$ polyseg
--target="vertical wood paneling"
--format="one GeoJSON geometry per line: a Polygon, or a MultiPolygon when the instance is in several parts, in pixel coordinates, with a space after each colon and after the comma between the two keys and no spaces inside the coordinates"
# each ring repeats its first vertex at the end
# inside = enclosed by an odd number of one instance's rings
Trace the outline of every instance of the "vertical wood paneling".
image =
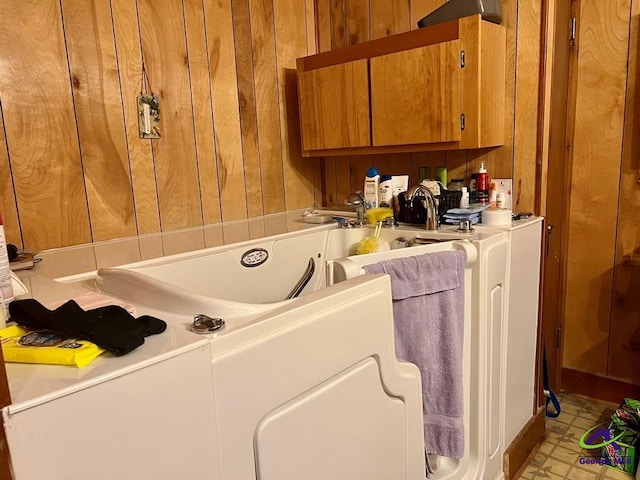
{"type": "Polygon", "coordinates": [[[209,66],[205,33],[204,12],[201,0],[184,0],[185,23],[187,40],[189,68],[192,96],[194,129],[196,141],[196,149],[203,219],[205,224],[218,223],[221,219],[221,213],[213,125],[211,94],[211,88],[209,78],[209,66]]]}
{"type": "Polygon", "coordinates": [[[312,55],[318,53],[318,45],[316,31],[316,17],[315,0],[305,0],[305,10],[306,30],[307,46],[307,50],[306,55],[312,55]]]}
{"type": "Polygon", "coordinates": [[[467,151],[455,151],[453,152],[447,152],[446,157],[446,163],[445,165],[447,169],[448,181],[458,178],[464,179],[466,185],[469,185],[471,179],[470,175],[467,171],[467,151]]]}
{"type": "MultiPolygon", "coordinates": [[[[410,30],[412,26],[410,0],[394,0],[390,1],[380,0],[370,0],[370,7],[371,39],[374,39],[404,32],[410,30]]],[[[405,153],[393,155],[378,155],[374,156],[373,161],[381,174],[411,174],[411,153],[405,153]]],[[[359,180],[362,182],[363,178],[359,180]]]]}
{"type": "Polygon", "coordinates": [[[324,162],[300,157],[294,58],[332,47],[331,8],[342,9],[342,28],[335,31],[345,42],[344,2],[324,0],[324,7],[313,0],[282,0],[278,5],[278,19],[274,18],[273,0],[241,0],[214,2],[198,0],[116,0],[16,2],[0,0],[2,30],[0,52],[0,99],[5,105],[8,149],[0,160],[0,180],[6,185],[0,207],[4,207],[7,230],[14,243],[34,249],[54,247],[193,226],[317,205],[323,200],[324,162]],[[161,98],[162,139],[152,141],[139,139],[136,97],[141,89],[142,43],[153,89],[161,98]],[[326,17],[326,28],[316,36],[316,23],[326,17]],[[8,158],[17,165],[12,173],[8,158]],[[22,233],[17,218],[24,220],[22,233]]]}
{"type": "MultiPolygon", "coordinates": [[[[352,46],[367,41],[371,39],[370,26],[371,26],[370,9],[370,0],[346,0],[345,16],[345,20],[347,28],[346,35],[346,42],[347,46],[352,46]]],[[[350,177],[349,182],[350,187],[348,193],[364,189],[364,175],[368,169],[374,165],[373,156],[367,155],[358,155],[346,158],[350,164],[349,173],[350,177]]]]}
{"type": "Polygon", "coordinates": [[[536,192],[536,164],[538,121],[539,82],[541,26],[541,0],[521,2],[518,9],[518,29],[516,81],[516,106],[515,129],[518,133],[515,137],[513,173],[514,183],[520,187],[517,193],[518,203],[513,207],[520,211],[534,211],[536,192]]]}
{"type": "Polygon", "coordinates": [[[370,4],[371,26],[371,39],[379,38],[407,31],[411,29],[410,24],[411,20],[410,15],[410,8],[409,4],[410,0],[371,0],[370,4]]]}
{"type": "Polygon", "coordinates": [[[5,236],[8,243],[12,243],[21,248],[22,242],[14,187],[10,169],[10,163],[8,149],[6,142],[1,99],[0,100],[0,214],[2,217],[5,236]]]}
{"type": "Polygon", "coordinates": [[[330,23],[331,39],[331,49],[341,48],[347,45],[346,38],[346,0],[330,0],[330,17],[331,25],[330,23]]]}
{"type": "Polygon", "coordinates": [[[331,50],[331,0],[316,0],[316,18],[317,26],[316,31],[318,52],[325,52],[331,50]]]}
{"type": "Polygon", "coordinates": [[[150,140],[140,140],[138,130],[138,119],[136,99],[141,87],[141,44],[138,27],[137,4],[136,0],[120,0],[112,3],[112,12],[114,27],[116,35],[116,46],[118,61],[124,117],[125,130],[127,135],[129,158],[132,180],[138,234],[148,234],[160,231],[160,222],[157,189],[155,179],[155,171],[150,140]]]}
{"type": "MultiPolygon", "coordinates": [[[[325,162],[325,175],[333,171],[336,173],[336,187],[337,205],[342,206],[346,197],[352,192],[351,187],[351,161],[349,157],[328,157],[325,162]],[[326,164],[330,164],[328,168],[326,164]]],[[[331,33],[331,50],[347,46],[347,33],[346,0],[330,0],[329,29],[331,33]]],[[[319,16],[317,21],[321,21],[324,18],[319,16]]],[[[320,26],[318,28],[321,30],[326,27],[320,26]]],[[[327,176],[327,182],[331,181],[327,176]]]]}
{"type": "Polygon", "coordinates": [[[374,156],[373,161],[375,166],[381,175],[387,174],[388,175],[410,175],[412,166],[411,163],[411,153],[399,153],[397,154],[393,154],[374,156]]]}
{"type": "Polygon", "coordinates": [[[75,2],[71,0],[62,0],[62,7],[78,130],[93,240],[99,241],[136,235],[136,228],[126,138],[123,121],[122,98],[120,94],[117,64],[109,0],[95,0],[84,2],[75,2]]]}
{"type": "MultiPolygon", "coordinates": [[[[468,171],[472,173],[477,172],[481,162],[485,162],[490,178],[513,178],[514,151],[513,147],[516,123],[515,85],[516,81],[516,59],[517,53],[516,49],[518,36],[517,28],[518,22],[517,14],[519,6],[523,4],[523,0],[502,0],[502,13],[503,19],[502,23],[506,28],[506,63],[505,96],[505,125],[504,146],[496,149],[484,150],[468,150],[468,171]]],[[[535,139],[535,132],[518,131],[516,135],[532,135],[535,139]]],[[[525,73],[533,76],[537,79],[538,74],[537,71],[525,73]]],[[[534,183],[536,179],[532,178],[526,181],[534,183]]],[[[518,191],[514,188],[516,196],[518,191]]]]}
{"type": "Polygon", "coordinates": [[[640,265],[625,264],[625,256],[636,259],[640,257],[640,183],[640,42],[640,1],[633,0],[632,4],[628,60],[629,62],[622,164],[622,173],[620,183],[620,202],[619,206],[614,278],[613,303],[609,344],[608,368],[607,375],[640,384],[640,354],[637,344],[640,340],[640,296],[640,265]]]}
{"type": "Polygon", "coordinates": [[[422,18],[436,9],[443,4],[442,0],[410,0],[410,4],[411,16],[410,24],[411,30],[417,29],[417,22],[422,18]]]}
{"type": "Polygon", "coordinates": [[[430,167],[430,175],[432,179],[435,174],[435,168],[446,166],[445,152],[417,152],[411,154],[411,163],[412,163],[409,181],[409,186],[418,185],[420,178],[420,167],[430,167]]]}
{"type": "Polygon", "coordinates": [[[370,36],[369,27],[370,23],[369,14],[369,0],[346,0],[346,24],[347,28],[346,35],[346,42],[349,46],[358,44],[369,40],[370,36]]]}
{"type": "Polygon", "coordinates": [[[238,88],[235,59],[231,4],[229,0],[204,2],[206,29],[209,57],[209,63],[213,102],[214,124],[217,148],[217,159],[222,215],[224,221],[247,218],[247,211],[239,111],[238,88]]]}
{"type": "Polygon", "coordinates": [[[296,58],[306,55],[307,47],[305,4],[299,0],[274,0],[274,12],[277,54],[277,64],[279,83],[280,122],[284,165],[285,197],[287,210],[299,209],[312,204],[314,200],[313,195],[313,167],[311,162],[301,156],[300,127],[298,111],[296,65],[296,58]]]}
{"type": "Polygon", "coordinates": [[[616,223],[615,206],[618,200],[621,144],[622,140],[630,2],[626,0],[603,2],[586,0],[581,3],[578,22],[580,32],[577,74],[575,121],[571,178],[570,217],[568,232],[568,246],[566,284],[564,351],[563,363],[566,368],[584,370],[596,374],[606,374],[614,258],[616,223]]]}
{"type": "Polygon", "coordinates": [[[173,0],[138,0],[144,60],[150,79],[150,86],[159,95],[162,124],[162,139],[152,140],[161,220],[161,224],[164,231],[202,225],[202,213],[196,159],[192,108],[182,2],[178,3],[173,0]]]}
{"type": "Polygon", "coordinates": [[[91,241],[86,195],[80,161],[78,140],[73,108],[69,74],[63,34],[59,1],[44,0],[37,2],[13,2],[5,5],[0,16],[0,87],[9,154],[12,163],[14,182],[25,248],[39,249],[83,243],[91,241]]]}
{"type": "MultiPolygon", "coordinates": [[[[350,193],[356,191],[364,191],[364,180],[367,172],[370,167],[374,166],[373,155],[358,155],[350,157],[350,184],[348,190],[344,196],[343,199],[350,193]]],[[[337,162],[341,161],[338,157],[337,162]]]]}
{"type": "Polygon", "coordinates": [[[262,194],[264,205],[264,212],[267,214],[285,211],[285,200],[283,187],[284,179],[279,117],[273,113],[278,111],[278,78],[276,66],[276,56],[273,9],[273,2],[268,0],[249,0],[251,17],[252,43],[256,98],[258,133],[262,178],[262,194]]]}
{"type": "MultiPolygon", "coordinates": [[[[357,189],[352,189],[351,180],[352,173],[351,172],[351,163],[349,157],[335,157],[335,169],[337,192],[337,197],[336,202],[338,206],[344,206],[344,201],[349,194],[354,191],[363,189],[363,185],[364,177],[362,177],[362,183],[357,189]]],[[[328,175],[326,180],[329,181],[328,175]]]]}
{"type": "Polygon", "coordinates": [[[259,216],[263,214],[261,173],[258,142],[257,119],[253,64],[251,29],[251,23],[248,0],[231,0],[232,7],[238,86],[241,131],[248,213],[249,217],[259,216]]]}
{"type": "Polygon", "coordinates": [[[341,204],[338,194],[336,176],[336,166],[335,157],[328,158],[325,158],[324,169],[325,181],[324,188],[326,204],[323,206],[332,207],[337,206],[341,204]]]}

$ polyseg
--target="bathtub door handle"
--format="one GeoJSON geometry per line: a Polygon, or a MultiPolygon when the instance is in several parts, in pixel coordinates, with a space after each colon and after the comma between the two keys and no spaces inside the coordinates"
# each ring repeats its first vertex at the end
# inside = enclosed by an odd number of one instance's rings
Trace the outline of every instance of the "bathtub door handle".
{"type": "Polygon", "coordinates": [[[313,257],[310,257],[306,270],[301,278],[286,298],[286,299],[290,299],[295,298],[300,295],[302,291],[310,281],[315,271],[315,263],[313,257]]]}

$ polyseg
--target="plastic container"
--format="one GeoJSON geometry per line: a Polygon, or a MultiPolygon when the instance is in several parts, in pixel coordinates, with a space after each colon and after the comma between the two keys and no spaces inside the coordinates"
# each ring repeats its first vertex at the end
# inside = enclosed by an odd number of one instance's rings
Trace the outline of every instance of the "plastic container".
{"type": "Polygon", "coordinates": [[[14,299],[14,295],[11,276],[11,272],[3,223],[1,215],[0,216],[0,282],[1,306],[3,310],[4,316],[0,316],[0,322],[4,319],[4,324],[0,324],[1,329],[5,326],[6,320],[9,316],[8,311],[8,304],[14,299]]]}
{"type": "Polygon", "coordinates": [[[380,200],[379,207],[391,207],[394,191],[393,192],[392,175],[382,175],[380,179],[379,194],[380,194],[379,199],[380,200]]]}
{"type": "Polygon", "coordinates": [[[476,180],[477,200],[478,203],[487,203],[489,200],[489,191],[488,174],[484,162],[481,162],[480,168],[477,174],[476,180]]]}
{"type": "Polygon", "coordinates": [[[460,208],[465,208],[469,207],[470,201],[470,196],[468,190],[467,192],[467,187],[461,187],[462,195],[460,202],[460,208]]]}
{"type": "Polygon", "coordinates": [[[470,203],[476,203],[477,201],[477,173],[473,173],[471,177],[471,180],[469,185],[470,203]]]}
{"type": "Polygon", "coordinates": [[[435,180],[441,181],[442,185],[446,187],[448,183],[447,180],[447,168],[445,167],[437,167],[435,170],[435,180]]]}
{"type": "Polygon", "coordinates": [[[486,209],[482,211],[482,224],[489,226],[507,226],[511,225],[512,219],[512,211],[509,209],[486,209]]]}
{"type": "Polygon", "coordinates": [[[364,182],[364,193],[365,209],[377,208],[379,205],[379,197],[380,177],[379,173],[377,169],[372,166],[367,172],[364,182]]]}

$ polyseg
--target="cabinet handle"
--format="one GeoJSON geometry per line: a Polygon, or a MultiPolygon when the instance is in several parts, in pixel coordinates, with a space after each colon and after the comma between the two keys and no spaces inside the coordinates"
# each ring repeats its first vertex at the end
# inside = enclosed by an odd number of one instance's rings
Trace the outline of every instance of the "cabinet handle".
{"type": "Polygon", "coordinates": [[[548,258],[550,254],[550,237],[553,229],[553,225],[548,225],[547,228],[547,238],[545,250],[545,256],[548,258]]]}

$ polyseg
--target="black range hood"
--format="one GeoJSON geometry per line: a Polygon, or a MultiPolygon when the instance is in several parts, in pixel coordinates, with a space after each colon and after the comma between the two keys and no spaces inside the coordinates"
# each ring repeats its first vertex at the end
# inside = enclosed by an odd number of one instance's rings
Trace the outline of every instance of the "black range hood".
{"type": "Polygon", "coordinates": [[[501,4],[501,0],[450,0],[429,14],[418,21],[418,27],[421,28],[468,16],[473,15],[480,14],[484,20],[499,24],[502,22],[501,4]]]}

